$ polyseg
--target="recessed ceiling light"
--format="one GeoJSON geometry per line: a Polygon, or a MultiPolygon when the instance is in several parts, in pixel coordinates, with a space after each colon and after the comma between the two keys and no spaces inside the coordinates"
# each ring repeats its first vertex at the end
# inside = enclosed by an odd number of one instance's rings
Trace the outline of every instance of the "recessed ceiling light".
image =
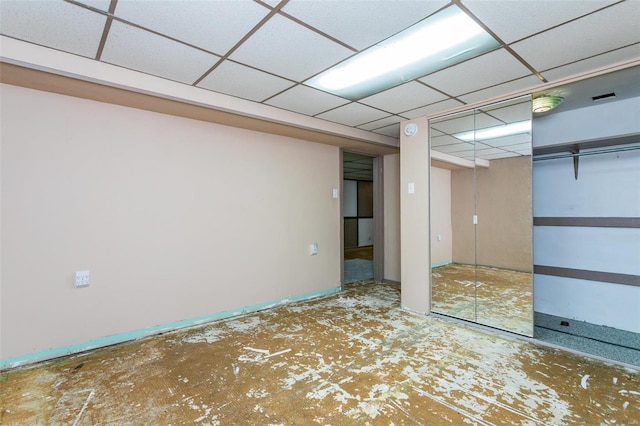
{"type": "Polygon", "coordinates": [[[457,134],[453,134],[453,136],[463,141],[468,142],[491,139],[519,134],[531,133],[531,120],[524,120],[526,121],[515,122],[503,125],[474,130],[457,134]]]}
{"type": "Polygon", "coordinates": [[[499,43],[472,19],[456,6],[450,6],[405,30],[363,51],[309,80],[304,84],[353,100],[357,100],[482,54],[498,47],[499,43]]]}
{"type": "Polygon", "coordinates": [[[533,99],[532,108],[533,113],[541,113],[546,112],[556,107],[563,102],[564,98],[560,96],[550,96],[544,95],[533,99]]]}

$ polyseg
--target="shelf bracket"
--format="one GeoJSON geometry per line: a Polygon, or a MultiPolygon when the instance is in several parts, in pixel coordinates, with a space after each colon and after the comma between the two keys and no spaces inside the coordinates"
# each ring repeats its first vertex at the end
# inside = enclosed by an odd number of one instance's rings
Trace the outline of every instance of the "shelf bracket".
{"type": "Polygon", "coordinates": [[[580,148],[576,146],[576,147],[571,149],[571,153],[575,155],[573,157],[574,175],[576,181],[578,179],[579,169],[579,160],[580,158],[578,154],[580,153],[580,148]]]}

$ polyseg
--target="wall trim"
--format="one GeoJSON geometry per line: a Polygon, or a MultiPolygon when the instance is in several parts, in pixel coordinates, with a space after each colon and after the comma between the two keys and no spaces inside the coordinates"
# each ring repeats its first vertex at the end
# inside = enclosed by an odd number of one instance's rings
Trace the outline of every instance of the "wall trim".
{"type": "Polygon", "coordinates": [[[341,286],[320,291],[286,298],[278,300],[215,313],[203,316],[173,322],[103,337],[62,347],[58,347],[0,360],[0,371],[6,370],[26,365],[49,360],[69,355],[77,354],[129,341],[137,340],[159,334],[195,326],[199,326],[216,321],[259,311],[290,303],[332,295],[341,291],[341,286]]]}
{"type": "Polygon", "coordinates": [[[434,268],[445,266],[446,266],[453,263],[453,261],[452,260],[449,260],[445,261],[436,263],[432,263],[431,266],[432,270],[434,268]]]}
{"type": "Polygon", "coordinates": [[[584,280],[635,286],[640,286],[640,275],[625,274],[569,268],[540,265],[534,265],[534,274],[548,275],[569,278],[579,279],[584,280]]]}
{"type": "Polygon", "coordinates": [[[550,226],[595,227],[631,228],[640,228],[640,217],[534,217],[533,222],[534,226],[550,226]]]}

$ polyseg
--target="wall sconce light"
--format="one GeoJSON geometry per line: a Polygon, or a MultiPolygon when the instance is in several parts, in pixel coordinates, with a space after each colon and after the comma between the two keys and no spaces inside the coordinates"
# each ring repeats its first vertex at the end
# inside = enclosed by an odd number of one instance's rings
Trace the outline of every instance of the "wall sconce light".
{"type": "Polygon", "coordinates": [[[563,102],[564,98],[559,96],[551,96],[543,95],[539,97],[534,99],[533,98],[532,109],[533,113],[543,113],[549,111],[554,108],[558,106],[559,104],[563,102]]]}

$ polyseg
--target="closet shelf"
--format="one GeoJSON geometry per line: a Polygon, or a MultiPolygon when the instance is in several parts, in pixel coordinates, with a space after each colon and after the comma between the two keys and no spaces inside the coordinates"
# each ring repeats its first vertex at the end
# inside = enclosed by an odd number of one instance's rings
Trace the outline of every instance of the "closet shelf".
{"type": "Polygon", "coordinates": [[[578,179],[579,165],[579,159],[581,156],[620,152],[640,149],[640,133],[635,133],[626,135],[575,142],[553,145],[538,147],[534,147],[532,151],[533,157],[533,161],[539,161],[571,157],[573,158],[574,172],[574,176],[576,180],[578,179]],[[584,150],[590,150],[585,152],[584,150]]]}

